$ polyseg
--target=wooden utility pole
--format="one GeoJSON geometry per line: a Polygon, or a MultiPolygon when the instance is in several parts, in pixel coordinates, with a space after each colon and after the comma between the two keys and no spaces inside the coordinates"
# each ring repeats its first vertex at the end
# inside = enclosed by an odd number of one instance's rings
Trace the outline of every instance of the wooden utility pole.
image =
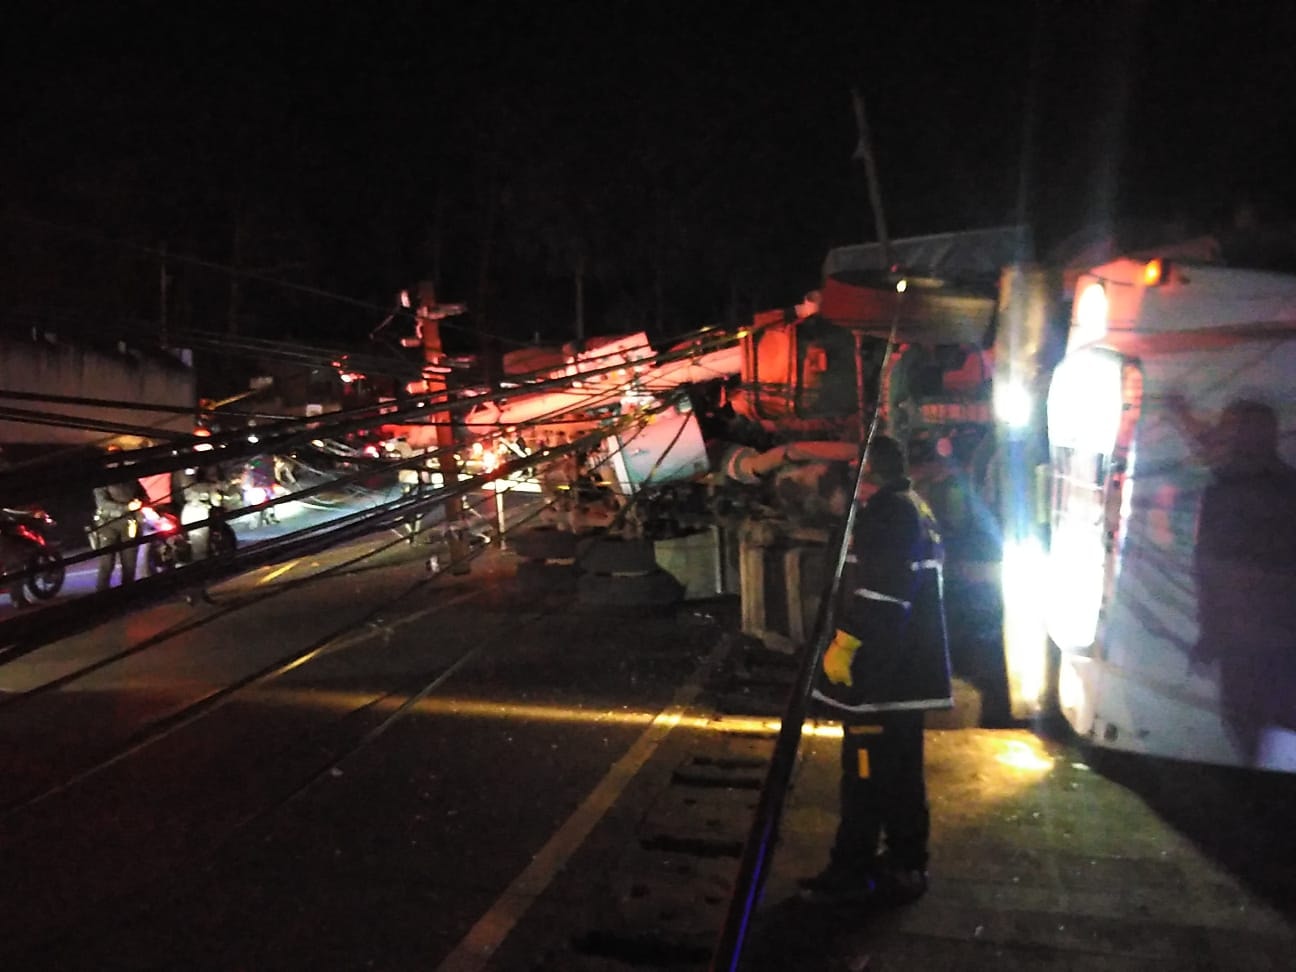
{"type": "MultiPolygon", "coordinates": [[[[423,377],[427,392],[431,396],[445,398],[448,389],[447,376],[449,369],[446,365],[439,322],[446,317],[463,312],[463,304],[443,305],[437,302],[434,287],[429,281],[419,285],[416,324],[424,355],[423,377]]],[[[468,560],[469,547],[463,522],[463,505],[459,495],[452,495],[445,500],[443,525],[450,549],[450,572],[457,574],[469,573],[470,568],[468,560]]],[[[436,430],[437,454],[437,469],[441,476],[443,487],[457,486],[459,469],[455,454],[455,442],[451,413],[448,409],[434,413],[432,417],[436,430]]]]}

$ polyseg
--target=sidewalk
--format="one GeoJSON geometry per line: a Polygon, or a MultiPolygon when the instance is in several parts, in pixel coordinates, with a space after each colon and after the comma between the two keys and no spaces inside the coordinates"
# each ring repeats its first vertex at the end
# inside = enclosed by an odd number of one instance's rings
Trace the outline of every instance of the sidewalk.
{"type": "Polygon", "coordinates": [[[795,879],[823,868],[836,825],[839,741],[825,736],[806,735],[761,907],[745,951],[745,969],[758,970],[1037,969],[1149,970],[1219,969],[1256,970],[1296,968],[1296,906],[1289,886],[1291,801],[1274,802],[1292,791],[1289,779],[1242,779],[1230,771],[1114,759],[1098,772],[1069,744],[1046,742],[1027,730],[952,729],[927,731],[927,763],[933,830],[930,892],[905,909],[875,915],[803,902],[796,893],[795,879]],[[1160,794],[1179,817],[1177,830],[1152,808],[1160,794]],[[1234,856],[1234,874],[1219,863],[1234,856]],[[1278,901],[1266,904],[1256,887],[1278,901]]]}

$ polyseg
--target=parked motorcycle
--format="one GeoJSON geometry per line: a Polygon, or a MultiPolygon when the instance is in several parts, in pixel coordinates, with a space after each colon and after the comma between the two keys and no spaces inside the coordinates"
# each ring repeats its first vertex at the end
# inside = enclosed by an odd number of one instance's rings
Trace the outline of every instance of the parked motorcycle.
{"type": "Polygon", "coordinates": [[[186,501],[178,516],[173,510],[151,506],[142,508],[144,528],[148,538],[145,547],[145,573],[149,576],[169,571],[201,559],[227,557],[236,551],[239,542],[233,530],[223,518],[226,501],[225,495],[216,484],[204,485],[199,488],[189,487],[186,491],[186,501]],[[199,527],[192,526],[209,519],[210,524],[199,527]]]}
{"type": "Polygon", "coordinates": [[[24,574],[10,581],[8,593],[15,606],[22,607],[34,602],[51,599],[61,591],[66,573],[62,555],[55,533],[55,522],[44,510],[37,508],[18,509],[0,508],[0,548],[3,552],[3,570],[9,574],[24,574]]]}

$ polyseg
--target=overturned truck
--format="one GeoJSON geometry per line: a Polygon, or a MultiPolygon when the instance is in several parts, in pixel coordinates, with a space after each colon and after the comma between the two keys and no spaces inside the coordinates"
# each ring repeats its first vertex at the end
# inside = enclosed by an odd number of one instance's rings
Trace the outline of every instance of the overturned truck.
{"type": "Polygon", "coordinates": [[[831,524],[811,522],[826,481],[840,480],[839,467],[855,463],[862,437],[873,422],[906,445],[916,488],[928,499],[941,521],[948,552],[947,585],[955,669],[976,690],[987,722],[1009,719],[1008,679],[1004,669],[997,578],[1002,533],[993,501],[998,491],[998,440],[993,400],[1001,270],[1017,258],[1023,237],[1016,227],[897,240],[887,248],[871,244],[836,249],[827,255],[820,289],[806,298],[814,312],[753,329],[744,342],[742,381],[731,398],[734,411],[778,441],[763,448],[733,444],[720,455],[719,475],[742,482],[770,481],[787,515],[743,524],[741,546],[744,629],[772,645],[795,646],[805,642],[826,579],[823,552],[831,524]]]}
{"type": "Polygon", "coordinates": [[[1005,573],[1004,604],[1016,622],[1007,629],[1006,651],[1032,678],[1041,708],[1055,705],[1079,734],[1100,746],[1150,755],[1283,772],[1296,772],[1296,455],[1296,397],[1296,276],[1147,255],[1088,268],[1075,285],[1064,356],[1051,374],[1047,402],[1047,543],[1016,549],[1005,573]]]}

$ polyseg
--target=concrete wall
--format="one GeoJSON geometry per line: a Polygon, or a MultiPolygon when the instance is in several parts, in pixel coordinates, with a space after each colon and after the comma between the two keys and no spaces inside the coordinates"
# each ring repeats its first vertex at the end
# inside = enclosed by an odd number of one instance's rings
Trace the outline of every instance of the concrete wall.
{"type": "MultiPolygon", "coordinates": [[[[197,400],[194,370],[180,362],[157,355],[146,356],[129,351],[123,353],[102,351],[60,341],[22,341],[0,337],[0,390],[93,398],[193,408],[197,400]]],[[[135,426],[143,426],[188,431],[192,429],[193,415],[178,416],[127,408],[113,408],[58,404],[0,398],[0,408],[13,408],[135,426]]],[[[0,419],[0,444],[82,444],[102,441],[109,433],[0,419]]]]}

